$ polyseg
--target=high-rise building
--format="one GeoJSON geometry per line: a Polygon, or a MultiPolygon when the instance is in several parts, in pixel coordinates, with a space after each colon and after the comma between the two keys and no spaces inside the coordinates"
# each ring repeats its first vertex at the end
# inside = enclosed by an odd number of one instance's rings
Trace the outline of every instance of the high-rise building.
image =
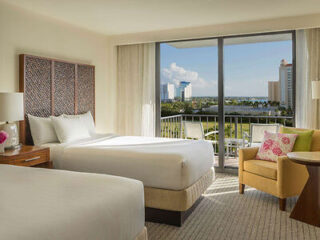
{"type": "Polygon", "coordinates": [[[286,107],[287,108],[293,108],[293,99],[292,92],[293,88],[292,69],[292,64],[288,64],[286,60],[282,59],[279,69],[279,74],[280,94],[280,103],[281,105],[286,107]]]}
{"type": "Polygon", "coordinates": [[[280,105],[285,107],[288,108],[293,108],[293,99],[292,94],[293,94],[292,90],[293,90],[292,68],[292,64],[288,64],[286,60],[282,59],[280,64],[279,71],[279,81],[269,81],[268,84],[268,101],[271,101],[280,102],[280,105]]]}
{"type": "Polygon", "coordinates": [[[185,81],[181,81],[179,85],[178,90],[177,96],[181,98],[182,101],[186,101],[191,100],[192,96],[192,86],[190,82],[185,81]]]}
{"type": "Polygon", "coordinates": [[[275,102],[280,102],[280,94],[279,81],[269,81],[268,84],[268,101],[275,102]]]}
{"type": "Polygon", "coordinates": [[[174,84],[168,83],[164,84],[162,84],[161,87],[161,101],[170,101],[174,100],[175,92],[175,88],[174,84]]]}

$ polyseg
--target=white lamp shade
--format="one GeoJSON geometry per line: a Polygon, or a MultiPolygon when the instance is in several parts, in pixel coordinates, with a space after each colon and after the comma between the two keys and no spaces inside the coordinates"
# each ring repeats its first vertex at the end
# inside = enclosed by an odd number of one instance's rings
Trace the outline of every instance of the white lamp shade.
{"type": "Polygon", "coordinates": [[[0,122],[8,122],[19,121],[24,120],[24,110],[23,93],[8,93],[0,92],[0,122]]]}

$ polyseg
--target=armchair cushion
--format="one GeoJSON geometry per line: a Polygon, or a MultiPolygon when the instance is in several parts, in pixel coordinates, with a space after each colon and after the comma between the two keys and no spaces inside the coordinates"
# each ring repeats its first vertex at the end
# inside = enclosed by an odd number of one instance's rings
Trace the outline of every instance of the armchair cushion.
{"type": "Polygon", "coordinates": [[[244,161],[244,171],[246,171],[263,177],[275,180],[277,180],[277,163],[269,161],[261,160],[246,160],[248,161],[244,161]]]}

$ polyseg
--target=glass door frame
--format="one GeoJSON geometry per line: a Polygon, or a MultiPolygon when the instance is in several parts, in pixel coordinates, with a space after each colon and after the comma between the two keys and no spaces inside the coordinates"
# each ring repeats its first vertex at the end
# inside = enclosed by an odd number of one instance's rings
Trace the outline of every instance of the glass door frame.
{"type": "Polygon", "coordinates": [[[156,51],[155,58],[155,77],[156,85],[155,89],[156,103],[156,111],[155,115],[156,119],[156,128],[155,133],[158,138],[160,136],[161,126],[161,107],[160,86],[161,82],[160,77],[160,59],[161,55],[160,46],[161,43],[170,43],[175,42],[194,41],[209,40],[216,39],[218,42],[218,109],[219,143],[219,165],[215,168],[217,172],[221,172],[232,173],[237,174],[239,168],[229,167],[225,167],[225,148],[224,144],[225,132],[225,120],[224,99],[225,101],[224,92],[224,83],[225,85],[224,76],[224,39],[244,37],[250,37],[268,35],[287,34],[291,34],[292,38],[292,63],[293,71],[292,69],[293,88],[292,92],[293,102],[293,126],[295,126],[296,98],[296,34],[295,30],[289,30],[287,31],[247,34],[216,37],[212,37],[180,40],[168,41],[156,42],[155,51],[156,51]]]}

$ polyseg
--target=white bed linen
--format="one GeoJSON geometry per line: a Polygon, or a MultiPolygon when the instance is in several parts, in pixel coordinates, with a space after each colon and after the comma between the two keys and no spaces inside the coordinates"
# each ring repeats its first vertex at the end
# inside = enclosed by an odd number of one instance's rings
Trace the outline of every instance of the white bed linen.
{"type": "Polygon", "coordinates": [[[76,171],[102,173],[127,177],[139,180],[143,182],[145,186],[165,189],[180,190],[187,188],[193,184],[212,168],[214,155],[213,150],[212,143],[201,140],[190,140],[127,136],[110,135],[98,135],[95,137],[67,144],[48,144],[42,145],[50,147],[51,151],[51,158],[56,168],[76,171]]]}
{"type": "Polygon", "coordinates": [[[143,184],[136,180],[102,174],[94,174],[44,169],[20,167],[5,165],[0,165],[0,239],[13,240],[87,240],[128,239],[133,240],[144,227],[144,201],[143,184]]]}

